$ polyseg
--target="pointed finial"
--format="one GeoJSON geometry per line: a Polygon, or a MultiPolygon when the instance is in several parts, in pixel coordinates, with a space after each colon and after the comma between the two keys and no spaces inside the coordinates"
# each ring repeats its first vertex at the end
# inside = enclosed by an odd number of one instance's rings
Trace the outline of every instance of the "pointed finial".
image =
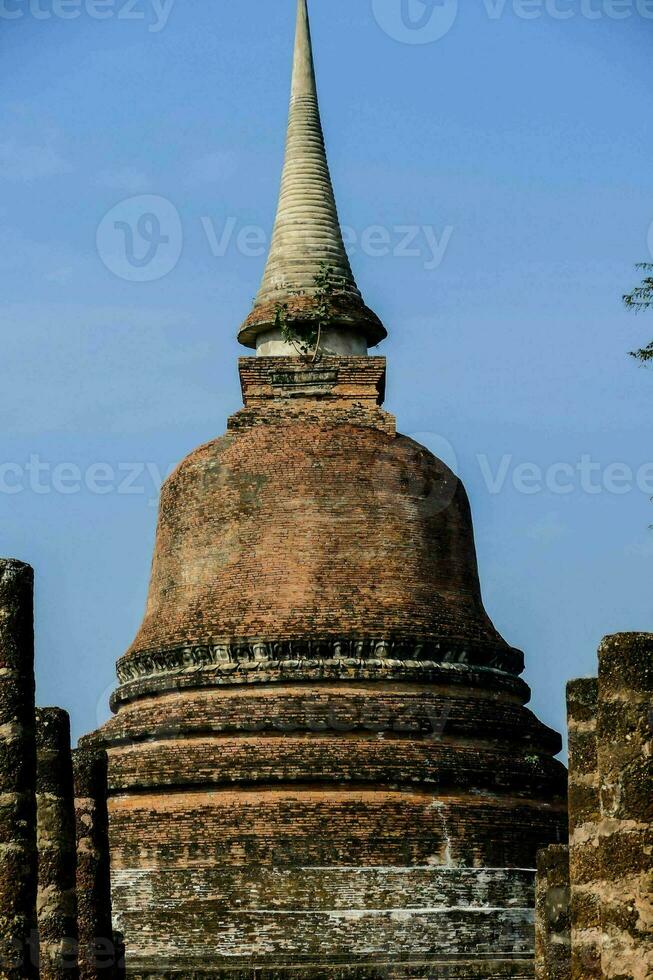
{"type": "Polygon", "coordinates": [[[306,0],[298,0],[298,5],[294,57],[291,93],[291,99],[305,97],[314,98],[317,102],[317,90],[313,57],[310,24],[306,0]]]}
{"type": "Polygon", "coordinates": [[[330,328],[323,337],[323,350],[334,353],[363,353],[386,337],[386,331],[374,313],[365,306],[355,281],[343,241],[327,159],[318,101],[307,0],[298,0],[297,22],[286,152],[278,210],[267,264],[253,310],[238,334],[240,343],[257,349],[258,354],[288,354],[297,353],[283,339],[278,325],[279,309],[284,308],[284,316],[296,323],[313,319],[316,304],[316,278],[328,271],[335,290],[330,300],[330,328]]]}

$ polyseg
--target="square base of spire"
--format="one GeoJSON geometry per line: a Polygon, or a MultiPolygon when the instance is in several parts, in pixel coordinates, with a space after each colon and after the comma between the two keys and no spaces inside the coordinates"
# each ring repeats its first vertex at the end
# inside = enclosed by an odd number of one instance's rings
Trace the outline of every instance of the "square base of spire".
{"type": "Polygon", "coordinates": [[[382,357],[357,356],[353,357],[323,357],[314,361],[312,357],[245,357],[238,360],[244,407],[229,419],[228,428],[234,430],[260,423],[282,424],[286,421],[313,419],[328,423],[371,426],[392,434],[396,432],[396,418],[381,408],[385,397],[386,359],[382,357]]]}

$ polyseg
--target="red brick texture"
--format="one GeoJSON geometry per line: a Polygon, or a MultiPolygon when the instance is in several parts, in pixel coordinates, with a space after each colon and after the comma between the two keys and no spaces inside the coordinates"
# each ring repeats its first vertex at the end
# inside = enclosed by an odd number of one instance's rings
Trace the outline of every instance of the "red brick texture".
{"type": "MultiPolygon", "coordinates": [[[[521,670],[521,659],[497,634],[482,606],[469,504],[463,486],[444,464],[410,439],[372,425],[369,406],[350,405],[346,421],[325,404],[335,402],[341,413],[366,385],[342,383],[333,397],[298,397],[281,383],[286,414],[273,407],[275,399],[260,396],[261,384],[247,397],[252,368],[242,368],[247,400],[265,419],[235,430],[193,452],[170,477],[163,490],[149,598],[144,624],[120,668],[126,668],[142,654],[201,644],[365,641],[422,650],[416,659],[426,656],[430,646],[447,640],[464,660],[521,670]]],[[[273,377],[281,380],[290,373],[275,363],[273,377]]],[[[379,398],[376,385],[366,386],[379,398]]]]}
{"type": "Polygon", "coordinates": [[[463,487],[447,467],[414,441],[396,434],[392,417],[382,410],[385,366],[380,358],[259,358],[240,362],[245,408],[230,419],[228,434],[190,454],[164,486],[146,617],[134,643],[119,665],[120,687],[112,701],[117,714],[96,736],[109,755],[109,813],[115,927],[125,936],[128,976],[265,978],[524,978],[533,976],[533,870],[537,848],[566,838],[565,770],[554,758],[561,740],[528,712],[522,655],[499,637],[482,605],[469,504],[463,487]]]}

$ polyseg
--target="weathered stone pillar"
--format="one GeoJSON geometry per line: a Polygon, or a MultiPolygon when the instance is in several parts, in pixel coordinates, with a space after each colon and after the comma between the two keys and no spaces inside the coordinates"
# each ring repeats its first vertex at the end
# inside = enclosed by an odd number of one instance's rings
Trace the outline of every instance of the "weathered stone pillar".
{"type": "Polygon", "coordinates": [[[596,724],[598,705],[598,682],[596,677],[571,681],[567,687],[567,699],[569,742],[569,812],[571,911],[571,980],[601,980],[601,936],[599,886],[601,875],[599,853],[600,800],[596,735],[596,724]]]}
{"type": "Polygon", "coordinates": [[[36,775],[36,755],[34,725],[35,699],[33,627],[33,569],[22,562],[1,559],[0,564],[0,977],[6,980],[35,976],[37,971],[36,914],[37,874],[35,785],[36,775]]]}
{"type": "Polygon", "coordinates": [[[76,976],[77,962],[76,849],[75,834],[75,813],[69,716],[65,711],[57,708],[44,708],[36,711],[37,765],[37,836],[39,861],[37,914],[39,936],[41,980],[57,980],[76,976]]]}
{"type": "Polygon", "coordinates": [[[81,980],[96,980],[99,976],[105,979],[114,975],[116,959],[112,931],[110,872],[107,802],[107,754],[93,746],[81,746],[73,754],[77,840],[77,885],[79,948],[79,970],[81,980]]]}
{"type": "Polygon", "coordinates": [[[599,700],[597,734],[602,818],[600,828],[600,849],[603,881],[601,889],[602,969],[605,980],[648,980],[653,974],[653,719],[653,634],[629,633],[606,637],[599,650],[599,700]]]}
{"type": "Polygon", "coordinates": [[[564,845],[553,845],[539,852],[537,863],[536,910],[536,964],[535,973],[537,980],[569,980],[570,974],[569,886],[569,848],[564,845]]]}

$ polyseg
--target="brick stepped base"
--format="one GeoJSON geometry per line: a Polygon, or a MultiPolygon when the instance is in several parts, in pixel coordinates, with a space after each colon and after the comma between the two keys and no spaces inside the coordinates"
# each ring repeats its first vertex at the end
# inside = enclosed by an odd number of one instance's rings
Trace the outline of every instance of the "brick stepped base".
{"type": "Polygon", "coordinates": [[[261,969],[235,965],[218,970],[196,970],[189,966],[178,971],[158,970],[154,972],[136,970],[129,973],[130,980],[534,980],[535,974],[533,959],[494,958],[454,961],[440,958],[400,965],[378,962],[371,962],[346,965],[329,961],[316,965],[279,965],[261,969]]]}
{"type": "Polygon", "coordinates": [[[130,980],[218,980],[533,980],[535,975],[533,961],[528,959],[515,959],[459,960],[455,962],[439,959],[399,966],[380,963],[345,965],[327,962],[314,966],[281,966],[262,969],[235,966],[217,971],[197,971],[190,968],[186,971],[130,972],[130,980]]]}
{"type": "Polygon", "coordinates": [[[565,807],[547,807],[518,800],[479,795],[440,798],[427,794],[387,790],[315,789],[296,787],[261,791],[196,790],[115,796],[109,802],[112,842],[113,870],[161,868],[281,868],[313,866],[445,865],[450,862],[466,867],[529,867],[542,841],[552,843],[564,836],[565,807]],[[328,832],[330,827],[338,827],[338,834],[328,832]]]}
{"type": "Polygon", "coordinates": [[[425,908],[434,913],[451,912],[455,906],[470,912],[499,908],[532,912],[534,897],[534,872],[530,870],[510,869],[416,867],[298,868],[285,870],[273,869],[225,869],[201,867],[178,870],[153,869],[136,871],[120,870],[113,874],[113,889],[126,917],[144,908],[150,909],[160,902],[177,905],[196,900],[209,904],[215,912],[226,915],[241,903],[243,894],[248,895],[253,908],[274,910],[274,914],[309,912],[324,909],[337,918],[341,912],[363,913],[370,909],[413,910],[420,914],[425,908]]]}
{"type": "Polygon", "coordinates": [[[189,975],[224,968],[226,962],[243,967],[270,955],[282,962],[284,956],[292,957],[293,969],[287,976],[304,976],[298,965],[332,960],[334,964],[349,962],[344,976],[430,976],[459,977],[530,976],[529,972],[511,972],[518,960],[527,961],[533,946],[533,872],[518,869],[394,868],[300,868],[284,871],[266,869],[258,876],[251,869],[226,872],[200,869],[163,873],[159,870],[114,872],[114,894],[121,908],[118,925],[122,932],[138,928],[140,940],[128,963],[130,976],[166,970],[166,962],[185,965],[189,975]],[[351,958],[360,959],[362,965],[382,956],[390,948],[399,959],[430,964],[425,972],[393,973],[352,972],[351,958]],[[474,955],[473,972],[454,963],[474,955]],[[248,896],[248,910],[239,909],[244,894],[248,896]],[[440,959],[445,973],[433,964],[440,959]],[[478,972],[481,961],[488,972],[478,972]],[[206,943],[206,934],[211,936],[210,950],[206,943]],[[499,973],[493,968],[499,959],[499,973]]]}

